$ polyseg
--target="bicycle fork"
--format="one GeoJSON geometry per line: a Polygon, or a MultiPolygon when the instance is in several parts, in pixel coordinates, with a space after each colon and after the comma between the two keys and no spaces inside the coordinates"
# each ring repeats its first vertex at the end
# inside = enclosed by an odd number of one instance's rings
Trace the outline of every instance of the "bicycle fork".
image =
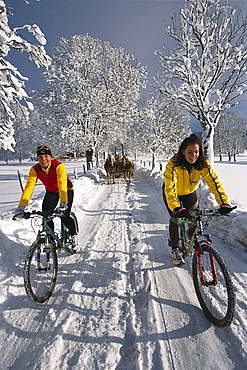
{"type": "Polygon", "coordinates": [[[45,237],[40,239],[40,242],[37,248],[36,255],[37,268],[35,268],[39,271],[46,271],[50,270],[50,258],[51,248],[49,244],[48,243],[48,239],[46,235],[45,237]],[[43,252],[45,252],[45,255],[43,260],[41,262],[41,255],[42,249],[43,247],[43,252]],[[44,239],[44,243],[42,243],[43,241],[44,239]]]}
{"type": "Polygon", "coordinates": [[[196,253],[197,263],[199,267],[199,276],[201,284],[207,287],[211,285],[215,286],[216,285],[218,284],[218,279],[215,264],[213,255],[209,254],[210,263],[212,279],[211,281],[206,280],[204,267],[203,266],[203,257],[202,259],[203,251],[202,245],[203,243],[212,244],[208,241],[204,240],[205,241],[197,242],[197,247],[195,253],[196,253]]]}

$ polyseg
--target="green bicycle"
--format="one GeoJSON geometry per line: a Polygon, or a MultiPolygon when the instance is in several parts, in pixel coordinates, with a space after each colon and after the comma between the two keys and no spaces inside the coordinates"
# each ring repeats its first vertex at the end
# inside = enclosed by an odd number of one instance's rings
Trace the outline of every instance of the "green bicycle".
{"type": "MultiPolygon", "coordinates": [[[[32,218],[33,221],[39,224],[41,222],[37,220],[42,218],[42,228],[38,231],[36,239],[29,249],[26,256],[23,273],[24,281],[24,285],[26,293],[30,299],[38,302],[43,303],[49,299],[55,287],[58,269],[57,255],[57,251],[65,250],[69,256],[70,252],[71,238],[68,230],[62,221],[64,215],[62,212],[56,211],[49,211],[43,212],[39,211],[25,212],[24,217],[26,219],[32,218]],[[54,231],[49,227],[48,223],[56,217],[59,217],[61,221],[60,225],[61,225],[60,229],[54,231]]],[[[76,232],[78,233],[78,223],[75,215],[72,211],[70,215],[74,220],[76,228],[76,232]]]]}
{"type": "Polygon", "coordinates": [[[180,247],[183,253],[184,260],[193,254],[192,263],[192,276],[197,297],[202,308],[207,318],[217,327],[225,327],[230,325],[234,318],[235,306],[235,292],[230,273],[225,261],[218,251],[212,245],[212,240],[209,234],[203,232],[208,226],[210,220],[215,216],[221,216],[217,210],[208,210],[210,209],[201,210],[189,211],[187,218],[181,218],[180,228],[181,232],[180,247]]]}

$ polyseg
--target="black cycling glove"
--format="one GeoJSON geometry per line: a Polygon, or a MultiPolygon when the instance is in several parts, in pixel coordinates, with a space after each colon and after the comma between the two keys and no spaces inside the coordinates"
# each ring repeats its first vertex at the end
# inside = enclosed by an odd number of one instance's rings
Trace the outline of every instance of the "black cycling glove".
{"type": "Polygon", "coordinates": [[[188,214],[188,210],[186,208],[182,207],[176,207],[173,212],[173,217],[179,218],[183,218],[187,216],[188,214]]]}

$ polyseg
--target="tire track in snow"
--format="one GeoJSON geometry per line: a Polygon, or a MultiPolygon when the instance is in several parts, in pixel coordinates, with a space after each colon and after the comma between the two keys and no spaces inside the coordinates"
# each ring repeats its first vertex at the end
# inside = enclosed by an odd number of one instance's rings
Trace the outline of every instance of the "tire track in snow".
{"type": "MultiPolygon", "coordinates": [[[[126,245],[126,218],[128,218],[126,206],[126,192],[129,186],[124,183],[119,183],[113,187],[107,186],[103,187],[98,198],[98,204],[90,205],[89,209],[85,211],[86,215],[86,228],[91,239],[87,242],[84,234],[83,238],[86,243],[86,258],[82,261],[81,288],[81,296],[80,309],[86,311],[86,315],[82,317],[77,326],[77,335],[63,334],[63,341],[70,337],[76,344],[70,350],[66,349],[68,354],[61,364],[66,367],[66,363],[70,363],[74,357],[74,364],[81,361],[82,356],[84,356],[84,368],[104,368],[99,359],[101,356],[111,356],[105,353],[111,352],[109,348],[105,351],[104,346],[105,341],[112,351],[122,353],[121,348],[125,340],[124,336],[131,331],[129,324],[129,307],[127,298],[129,287],[125,285],[126,275],[128,272],[125,268],[129,261],[129,257],[126,245]],[[114,333],[111,332],[112,321],[116,323],[114,333]],[[91,227],[87,222],[88,217],[92,220],[91,227]],[[120,278],[120,282],[123,287],[119,285],[118,280],[120,278]],[[100,314],[96,317],[94,317],[96,313],[100,314]],[[105,283],[110,281],[109,286],[105,283]],[[117,314],[113,318],[113,313],[117,314]]],[[[125,364],[129,366],[129,360],[134,361],[138,356],[138,352],[134,349],[131,354],[129,352],[125,364]]],[[[80,219],[85,220],[85,216],[80,219]]]]}
{"type": "MultiPolygon", "coordinates": [[[[87,236],[90,237],[86,247],[87,253],[87,257],[83,260],[81,277],[82,285],[82,299],[81,306],[86,311],[86,315],[76,329],[83,341],[77,343],[77,356],[79,359],[82,353],[91,353],[89,357],[88,362],[85,366],[100,366],[96,355],[93,355],[94,352],[99,353],[102,349],[102,343],[107,331],[104,322],[111,320],[111,304],[110,300],[118,300],[117,292],[111,292],[111,285],[107,286],[107,282],[118,278],[115,274],[115,269],[114,265],[118,263],[117,250],[117,243],[112,243],[113,236],[118,237],[121,232],[118,228],[119,201],[121,204],[121,198],[116,203],[116,188],[112,191],[111,186],[104,186],[101,191],[98,198],[93,202],[94,206],[90,206],[85,212],[90,220],[92,225],[86,224],[87,236]],[[94,317],[98,311],[99,316],[94,317]],[[103,322],[102,326],[98,323],[103,322]],[[97,351],[95,347],[98,347],[97,351]]],[[[118,185],[117,195],[121,189],[120,190],[118,185]]],[[[76,350],[73,347],[72,351],[76,350]]],[[[84,240],[86,239],[84,234],[84,240]]]]}
{"type": "MultiPolygon", "coordinates": [[[[6,363],[10,364],[9,358],[18,357],[18,361],[24,359],[19,363],[23,363],[23,368],[29,368],[26,359],[29,358],[31,364],[37,362],[38,352],[36,348],[36,342],[44,344],[40,350],[40,357],[43,357],[44,348],[49,348],[53,340],[57,340],[55,336],[50,338],[48,334],[42,339],[43,327],[48,331],[54,329],[54,324],[60,320],[60,312],[62,308],[67,306],[67,301],[69,293],[73,289],[74,278],[67,279],[68,275],[65,273],[69,271],[68,266],[74,265],[78,266],[82,260],[84,273],[88,267],[87,262],[91,260],[84,257],[90,256],[92,245],[97,247],[97,240],[105,245],[104,241],[107,237],[110,229],[109,222],[110,215],[104,215],[100,212],[98,220],[96,217],[90,218],[96,221],[91,223],[91,225],[88,225],[87,232],[79,236],[80,242],[83,249],[83,243],[90,237],[90,240],[82,252],[70,257],[65,257],[59,256],[59,266],[58,281],[54,293],[48,302],[42,305],[31,302],[25,297],[27,304],[31,308],[23,310],[22,320],[18,317],[19,322],[18,326],[21,327],[15,341],[12,335],[11,346],[8,340],[6,347],[8,361],[6,363]],[[50,323],[48,319],[50,310],[53,318],[50,323]],[[34,310],[39,311],[39,315],[34,315],[34,310]],[[98,226],[100,223],[105,226],[99,229],[98,226]],[[13,352],[13,356],[11,356],[11,349],[13,352]],[[94,235],[94,239],[90,236],[94,235]],[[19,333],[23,330],[23,334],[19,333]],[[20,355],[17,354],[19,350],[20,355]],[[35,355],[35,361],[33,361],[35,355]]],[[[103,278],[103,273],[105,266],[107,252],[103,252],[99,259],[100,263],[96,264],[91,271],[91,277],[97,276],[97,281],[100,282],[103,278]]],[[[88,315],[92,310],[93,302],[97,293],[97,287],[90,294],[91,303],[87,307],[88,315]]],[[[63,334],[63,328],[57,323],[56,335],[63,334]]],[[[87,294],[88,289],[83,287],[82,294],[87,294]]],[[[114,213],[114,207],[118,209],[118,204],[115,204],[112,209],[114,213]]],[[[91,284],[95,285],[96,281],[91,280],[91,284]]],[[[5,309],[5,314],[7,318],[7,312],[5,309]]],[[[83,273],[79,275],[83,277],[83,273]]]]}
{"type": "MultiPolygon", "coordinates": [[[[174,369],[173,358],[166,326],[166,321],[163,310],[159,306],[159,309],[155,308],[155,316],[153,313],[152,291],[158,287],[150,257],[149,250],[149,245],[144,241],[149,238],[143,225],[147,222],[143,218],[143,204],[139,193],[132,188],[128,198],[132,218],[130,222],[128,231],[130,243],[130,248],[133,252],[131,254],[133,260],[133,264],[132,268],[135,276],[135,294],[134,301],[136,314],[139,319],[139,332],[136,339],[141,345],[141,352],[143,367],[148,369],[153,367],[158,368],[174,369]],[[162,328],[167,340],[159,341],[160,340],[153,341],[149,332],[154,325],[156,333],[162,328]]],[[[159,211],[164,215],[164,206],[160,202],[160,195],[155,188],[152,188],[152,200],[159,211]]]]}

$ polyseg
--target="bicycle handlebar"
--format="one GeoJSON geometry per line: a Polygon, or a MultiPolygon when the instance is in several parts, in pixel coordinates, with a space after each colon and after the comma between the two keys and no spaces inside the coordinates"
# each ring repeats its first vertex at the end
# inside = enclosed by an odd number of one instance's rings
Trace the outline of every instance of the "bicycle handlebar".
{"type": "Polygon", "coordinates": [[[221,215],[219,207],[218,209],[197,209],[192,211],[188,211],[188,215],[187,215],[186,219],[194,218],[200,216],[226,216],[232,211],[238,207],[236,206],[235,206],[230,209],[228,214],[222,214],[221,215]]]}
{"type": "MultiPolygon", "coordinates": [[[[64,217],[64,215],[63,211],[52,210],[46,211],[42,211],[34,210],[30,212],[24,212],[24,217],[21,218],[28,219],[33,217],[31,216],[38,216],[36,215],[43,217],[64,217]]],[[[16,216],[13,216],[12,220],[16,220],[20,217],[16,216]]]]}

